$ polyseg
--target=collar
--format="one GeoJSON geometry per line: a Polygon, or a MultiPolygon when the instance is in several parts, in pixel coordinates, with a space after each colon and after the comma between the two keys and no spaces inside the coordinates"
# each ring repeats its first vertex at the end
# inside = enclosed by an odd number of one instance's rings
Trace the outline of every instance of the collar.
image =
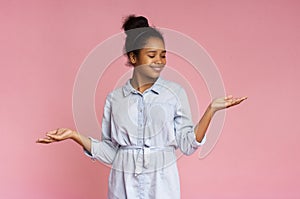
{"type": "MultiPolygon", "coordinates": [[[[146,90],[150,90],[156,94],[159,94],[161,87],[165,84],[162,82],[164,82],[163,78],[159,77],[152,86],[148,89],[146,90]]],[[[140,93],[135,89],[133,88],[130,82],[130,78],[123,87],[122,90],[123,88],[123,93],[125,97],[129,95],[130,93],[134,93],[135,94],[140,93]]]]}

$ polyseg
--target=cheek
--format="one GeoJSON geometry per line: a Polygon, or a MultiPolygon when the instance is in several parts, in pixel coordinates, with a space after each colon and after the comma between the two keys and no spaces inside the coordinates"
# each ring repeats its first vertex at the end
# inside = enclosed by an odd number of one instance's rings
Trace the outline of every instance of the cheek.
{"type": "Polygon", "coordinates": [[[145,57],[143,60],[143,64],[148,65],[152,63],[153,63],[153,59],[149,58],[150,57],[145,57]]]}
{"type": "Polygon", "coordinates": [[[149,57],[145,56],[141,56],[143,55],[139,56],[138,60],[137,60],[140,65],[147,64],[151,63],[151,59],[149,57]]]}

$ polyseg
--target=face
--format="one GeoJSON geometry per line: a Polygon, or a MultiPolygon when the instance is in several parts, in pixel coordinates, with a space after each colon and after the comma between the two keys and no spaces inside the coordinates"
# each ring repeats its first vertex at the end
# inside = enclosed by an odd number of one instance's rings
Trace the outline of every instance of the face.
{"type": "Polygon", "coordinates": [[[158,78],[166,63],[166,52],[164,44],[162,40],[158,38],[153,37],[149,38],[146,44],[143,49],[140,50],[138,58],[134,56],[135,60],[131,60],[134,66],[134,71],[139,77],[144,79],[145,80],[149,79],[149,80],[158,78]]]}

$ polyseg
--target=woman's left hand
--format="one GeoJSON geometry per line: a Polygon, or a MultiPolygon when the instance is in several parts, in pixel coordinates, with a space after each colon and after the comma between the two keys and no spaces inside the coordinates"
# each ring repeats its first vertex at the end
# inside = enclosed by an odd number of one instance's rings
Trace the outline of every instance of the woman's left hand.
{"type": "Polygon", "coordinates": [[[213,100],[210,105],[210,109],[211,107],[215,113],[216,111],[231,107],[239,104],[243,101],[247,99],[246,95],[245,97],[235,98],[231,95],[228,96],[219,98],[213,100]]]}

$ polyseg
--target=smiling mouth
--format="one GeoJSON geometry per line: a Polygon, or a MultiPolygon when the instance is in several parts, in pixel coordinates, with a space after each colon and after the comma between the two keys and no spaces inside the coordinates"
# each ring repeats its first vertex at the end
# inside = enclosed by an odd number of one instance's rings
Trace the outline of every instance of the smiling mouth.
{"type": "Polygon", "coordinates": [[[157,72],[158,72],[162,71],[163,67],[164,66],[150,66],[151,68],[157,72]]]}

